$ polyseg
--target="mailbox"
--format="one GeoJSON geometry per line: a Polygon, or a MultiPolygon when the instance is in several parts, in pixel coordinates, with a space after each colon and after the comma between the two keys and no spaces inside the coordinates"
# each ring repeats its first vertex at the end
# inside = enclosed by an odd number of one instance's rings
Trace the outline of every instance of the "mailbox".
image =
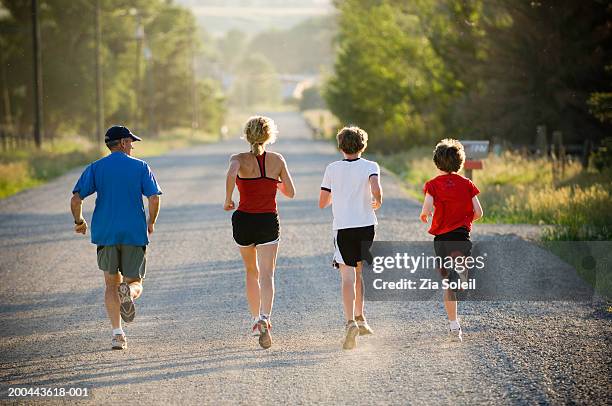
{"type": "Polygon", "coordinates": [[[477,169],[483,169],[484,165],[483,160],[488,156],[489,146],[489,141],[485,140],[480,141],[472,140],[466,141],[461,141],[461,143],[464,147],[466,158],[464,165],[465,175],[467,178],[472,179],[473,175],[472,170],[477,169]]]}

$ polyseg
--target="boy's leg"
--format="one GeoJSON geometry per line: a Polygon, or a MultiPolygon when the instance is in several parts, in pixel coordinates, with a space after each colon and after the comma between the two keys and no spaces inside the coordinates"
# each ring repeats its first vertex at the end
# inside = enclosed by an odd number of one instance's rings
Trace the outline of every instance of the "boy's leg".
{"type": "Polygon", "coordinates": [[[261,308],[260,313],[269,317],[272,310],[275,290],[274,283],[274,277],[275,267],[278,249],[278,244],[272,244],[268,245],[261,245],[257,246],[256,251],[258,255],[259,271],[259,281],[261,292],[261,308]]]}
{"type": "Polygon", "coordinates": [[[355,288],[355,305],[354,309],[355,317],[359,317],[359,316],[363,317],[364,311],[364,300],[363,289],[362,266],[362,261],[358,261],[355,270],[356,277],[355,288]]]}
{"type": "Polygon", "coordinates": [[[444,289],[444,304],[448,317],[449,321],[457,321],[457,301],[455,292],[450,289],[444,289]]]}
{"type": "Polygon", "coordinates": [[[254,245],[250,247],[240,247],[240,251],[246,270],[246,294],[250,312],[254,318],[259,316],[260,310],[260,295],[259,274],[259,270],[257,262],[257,253],[254,245]]]}
{"type": "Polygon", "coordinates": [[[342,281],[342,297],[345,316],[346,320],[349,321],[354,320],[355,316],[355,287],[356,281],[355,268],[344,264],[339,264],[342,281]]]}

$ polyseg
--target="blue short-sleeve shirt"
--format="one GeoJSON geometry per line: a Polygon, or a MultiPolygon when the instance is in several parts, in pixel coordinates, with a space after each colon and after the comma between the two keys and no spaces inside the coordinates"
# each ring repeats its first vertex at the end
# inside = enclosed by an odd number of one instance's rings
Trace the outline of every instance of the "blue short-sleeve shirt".
{"type": "Polygon", "coordinates": [[[97,193],[94,212],[91,224],[91,241],[97,245],[115,245],[120,244],[144,246],[148,244],[147,226],[143,200],[143,196],[149,196],[163,194],[153,174],[146,162],[130,156],[122,152],[114,152],[106,157],[92,163],[84,171],[73,189],[73,193],[78,193],[82,199],[92,194],[97,193]]]}

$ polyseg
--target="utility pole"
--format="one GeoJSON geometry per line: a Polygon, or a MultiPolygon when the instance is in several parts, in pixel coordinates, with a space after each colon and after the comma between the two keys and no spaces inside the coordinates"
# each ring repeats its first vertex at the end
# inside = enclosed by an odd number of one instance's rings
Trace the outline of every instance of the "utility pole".
{"type": "Polygon", "coordinates": [[[101,149],[102,145],[104,126],[104,107],[103,84],[102,66],[101,43],[101,9],[100,0],[96,0],[95,7],[95,64],[96,86],[96,128],[95,141],[101,149]]]}
{"type": "Polygon", "coordinates": [[[40,148],[42,143],[43,121],[43,116],[42,111],[43,107],[42,88],[42,65],[40,43],[41,43],[39,21],[39,5],[38,0],[32,0],[31,5],[33,48],[34,98],[34,139],[37,148],[40,148]]]}
{"type": "Polygon", "coordinates": [[[144,37],[145,35],[142,23],[142,16],[138,10],[136,15],[137,21],[137,26],[135,35],[136,43],[136,101],[134,125],[136,127],[137,135],[142,129],[141,113],[142,95],[142,83],[141,76],[142,66],[141,68],[144,37]]]}

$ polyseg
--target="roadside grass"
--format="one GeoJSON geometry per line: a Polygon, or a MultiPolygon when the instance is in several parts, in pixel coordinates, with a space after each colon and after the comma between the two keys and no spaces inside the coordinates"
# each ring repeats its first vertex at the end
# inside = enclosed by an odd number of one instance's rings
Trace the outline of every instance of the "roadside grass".
{"type": "MultiPolygon", "coordinates": [[[[25,189],[37,186],[59,176],[73,168],[87,164],[108,154],[106,146],[102,152],[94,143],[82,137],[71,136],[54,140],[44,144],[40,150],[30,147],[14,150],[0,152],[0,198],[4,198],[19,192],[25,189]]],[[[134,156],[140,158],[162,154],[172,149],[216,141],[219,136],[198,132],[193,133],[187,127],[166,132],[158,137],[144,138],[143,142],[134,143],[134,156]]]]}

